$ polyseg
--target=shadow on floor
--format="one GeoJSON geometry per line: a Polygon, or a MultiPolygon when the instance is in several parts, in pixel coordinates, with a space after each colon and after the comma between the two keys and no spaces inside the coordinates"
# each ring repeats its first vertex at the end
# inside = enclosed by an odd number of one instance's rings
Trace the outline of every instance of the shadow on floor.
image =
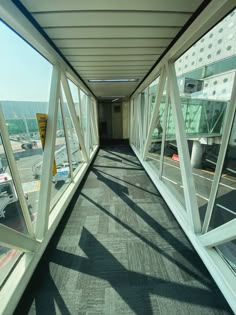
{"type": "MultiPolygon", "coordinates": [[[[217,314],[231,314],[227,305],[197,255],[171,232],[142,209],[141,205],[134,202],[129,195],[129,191],[125,184],[132,185],[129,182],[99,170],[100,165],[94,165],[90,173],[96,175],[97,180],[108,188],[133,212],[144,222],[161,238],[181,255],[181,260],[176,259],[168,252],[168,248],[162,248],[143,235],[139,231],[97,202],[95,198],[84,192],[82,188],[78,190],[57,229],[14,314],[53,314],[78,314],[83,315],[87,314],[87,309],[82,307],[87,294],[91,294],[90,302],[94,310],[91,314],[103,314],[99,308],[99,301],[96,294],[100,290],[105,296],[105,292],[115,291],[118,295],[129,308],[132,313],[140,315],[147,314],[167,314],[165,309],[158,309],[158,302],[156,302],[157,308],[153,310],[153,297],[166,299],[172,305],[173,301],[181,301],[181,314],[189,314],[189,305],[198,305],[200,314],[213,314],[213,312],[208,313],[208,310],[215,310],[217,314]],[[69,246],[65,250],[58,245],[72,214],[75,208],[79,194],[98,212],[118,224],[124,231],[128,231],[143,243],[147,247],[152,249],[192,278],[199,282],[198,286],[191,283],[181,283],[134,271],[128,269],[109,251],[108,247],[104,246],[83,224],[82,218],[79,226],[73,225],[73,237],[78,237],[78,243],[74,248],[69,246]],[[83,282],[81,276],[87,276],[89,281],[98,281],[97,286],[93,286],[93,282],[86,292],[81,295],[83,282]],[[67,287],[63,286],[60,276],[68,282],[67,287]],[[83,254],[77,252],[79,247],[83,254]],[[76,276],[78,284],[74,285],[76,276]]],[[[113,293],[107,297],[106,305],[112,304],[115,295],[113,293]]],[[[109,315],[124,314],[128,313],[108,311],[105,313],[109,315]]],[[[142,190],[151,194],[147,189],[131,185],[138,190],[142,190]]],[[[176,315],[179,310],[173,310],[176,315]]],[[[120,151],[116,149],[115,154],[120,151]]]]}

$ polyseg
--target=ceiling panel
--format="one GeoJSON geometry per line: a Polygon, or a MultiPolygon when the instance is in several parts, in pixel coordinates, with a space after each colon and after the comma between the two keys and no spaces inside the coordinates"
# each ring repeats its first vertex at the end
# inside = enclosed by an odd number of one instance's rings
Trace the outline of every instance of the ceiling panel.
{"type": "Polygon", "coordinates": [[[63,12],[41,13],[35,13],[34,16],[35,18],[42,27],[50,27],[93,26],[95,27],[100,26],[105,26],[109,27],[116,26],[183,26],[187,21],[192,14],[186,13],[164,12],[135,12],[117,11],[109,12],[102,11],[92,12],[72,11],[70,12],[63,12]]]}
{"type": "Polygon", "coordinates": [[[79,39],[86,38],[84,39],[90,38],[94,39],[105,38],[112,38],[110,39],[119,38],[172,38],[176,36],[180,29],[180,27],[159,27],[161,26],[155,27],[137,27],[139,26],[133,27],[113,27],[109,28],[101,26],[99,27],[86,27],[78,26],[76,27],[57,27],[45,28],[46,31],[50,38],[54,40],[59,39],[70,39],[81,38],[79,39]]]}
{"type": "Polygon", "coordinates": [[[90,61],[86,62],[70,62],[75,66],[88,67],[92,68],[97,66],[104,67],[108,67],[106,66],[112,67],[114,66],[119,67],[124,66],[128,67],[137,66],[137,67],[144,66],[150,66],[154,63],[152,61],[148,61],[144,60],[140,61],[122,61],[118,60],[116,61],[107,61],[99,62],[101,61],[93,62],[91,63],[90,61]]]}
{"type": "Polygon", "coordinates": [[[54,40],[55,44],[60,48],[64,49],[65,48],[100,48],[107,47],[111,48],[132,47],[142,47],[147,48],[152,47],[156,48],[159,47],[161,48],[166,47],[170,44],[171,40],[172,39],[155,38],[157,39],[146,39],[141,38],[137,39],[130,38],[126,38],[124,39],[68,39],[54,40]]]}
{"type": "Polygon", "coordinates": [[[138,48],[140,47],[134,48],[129,48],[117,47],[115,48],[106,47],[102,48],[91,48],[93,49],[85,48],[62,48],[60,49],[62,53],[66,56],[70,56],[89,55],[102,55],[106,54],[113,55],[126,55],[141,54],[145,54],[147,53],[159,55],[164,51],[164,48],[138,48]]]}
{"type": "Polygon", "coordinates": [[[81,55],[79,56],[73,56],[66,58],[71,62],[79,62],[82,64],[88,62],[91,64],[92,64],[99,61],[102,65],[104,61],[105,62],[110,61],[115,62],[130,61],[128,62],[134,61],[138,61],[139,63],[144,60],[147,61],[152,61],[152,62],[156,60],[158,55],[112,55],[113,56],[107,55],[96,55],[98,56],[91,55],[93,56],[85,55],[81,55]]]}
{"type": "Polygon", "coordinates": [[[63,55],[97,97],[114,96],[129,96],[136,88],[161,56],[167,49],[192,15],[204,1],[200,0],[191,1],[187,0],[118,0],[91,0],[87,1],[81,0],[59,0],[55,1],[41,0],[22,0],[21,2],[38,23],[43,30],[50,38],[63,55]],[[100,79],[130,78],[138,78],[139,82],[125,83],[89,83],[87,79],[100,79]]]}
{"type": "Polygon", "coordinates": [[[164,0],[128,0],[102,0],[96,1],[74,0],[60,0],[52,1],[40,0],[42,1],[34,0],[22,0],[21,2],[27,7],[29,11],[34,12],[56,11],[77,10],[85,11],[90,10],[129,10],[144,11],[148,10],[153,11],[173,11],[194,12],[199,5],[201,4],[201,0],[188,1],[184,0],[170,0],[172,1],[164,0]]]}

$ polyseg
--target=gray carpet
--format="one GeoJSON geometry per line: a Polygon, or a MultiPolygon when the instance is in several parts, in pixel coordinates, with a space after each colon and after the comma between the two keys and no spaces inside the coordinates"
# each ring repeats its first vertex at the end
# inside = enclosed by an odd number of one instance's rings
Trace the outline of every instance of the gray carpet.
{"type": "Polygon", "coordinates": [[[118,314],[232,314],[225,300],[182,231],[162,198],[138,161],[128,146],[106,147],[100,150],[83,186],[78,190],[45,253],[14,314],[77,314],[81,315],[118,314]]]}

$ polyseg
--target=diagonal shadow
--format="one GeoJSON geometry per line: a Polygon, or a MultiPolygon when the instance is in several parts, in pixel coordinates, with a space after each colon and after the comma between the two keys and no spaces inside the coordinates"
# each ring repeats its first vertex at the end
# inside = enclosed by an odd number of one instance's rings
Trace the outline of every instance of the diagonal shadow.
{"type": "MultiPolygon", "coordinates": [[[[130,166],[132,166],[132,165],[129,161],[129,163],[123,161],[122,158],[123,157],[118,158],[109,156],[110,155],[105,155],[105,154],[103,155],[98,155],[102,158],[104,158],[110,160],[114,162],[116,162],[130,166]]],[[[138,164],[137,166],[139,166],[138,164]]]]}
{"type": "MultiPolygon", "coordinates": [[[[155,196],[160,196],[160,194],[155,193],[145,189],[141,187],[135,185],[131,183],[120,178],[110,174],[103,171],[99,170],[99,172],[104,174],[115,179],[123,182],[138,189],[146,192],[151,194],[155,196]]],[[[94,167],[93,165],[92,170],[94,167]]]]}
{"type": "MultiPolygon", "coordinates": [[[[127,204],[130,209],[131,209],[139,216],[158,234],[165,240],[173,247],[175,248],[177,247],[183,249],[184,252],[191,252],[188,247],[175,237],[165,228],[158,222],[155,220],[142,209],[139,205],[134,202],[126,195],[126,191],[124,190],[124,186],[105,177],[96,169],[92,169],[91,171],[96,175],[98,180],[99,180],[108,186],[113,192],[119,196],[122,201],[127,204]]],[[[180,250],[178,251],[186,261],[187,259],[180,250]]]]}
{"type": "MultiPolygon", "coordinates": [[[[133,161],[124,157],[119,155],[119,154],[113,152],[115,151],[105,150],[103,149],[103,151],[104,151],[119,158],[128,162],[137,166],[138,166],[142,165],[138,162],[133,161]]],[[[131,149],[130,152],[132,153],[131,149]]]]}
{"type": "Polygon", "coordinates": [[[143,170],[142,168],[128,167],[119,167],[115,166],[99,165],[93,165],[93,167],[104,168],[109,169],[107,168],[111,169],[115,169],[128,170],[143,170]]]}
{"type": "Polygon", "coordinates": [[[39,292],[35,297],[35,308],[36,314],[44,314],[57,315],[58,313],[55,304],[57,304],[57,305],[60,310],[61,314],[66,315],[71,315],[71,313],[68,308],[59,291],[50,273],[49,266],[48,264],[45,270],[45,267],[43,271],[43,276],[45,280],[46,290],[40,290],[39,292]]]}
{"type": "Polygon", "coordinates": [[[153,314],[153,312],[149,297],[150,293],[173,300],[198,305],[205,307],[217,307],[219,309],[226,309],[227,307],[225,303],[216,303],[214,293],[204,288],[199,288],[154,277],[128,270],[100,243],[85,227],[83,229],[79,245],[88,258],[84,258],[77,255],[73,254],[57,249],[51,261],[66,268],[107,281],[111,286],[129,306],[133,310],[135,314],[141,315],[146,314],[153,314]],[[141,289],[136,297],[137,291],[135,291],[136,286],[132,286],[133,282],[141,284],[141,289]]]}
{"type": "Polygon", "coordinates": [[[210,288],[212,286],[211,285],[210,281],[206,281],[203,277],[202,279],[198,274],[191,270],[180,262],[179,262],[170,255],[164,250],[147,239],[140,234],[118,218],[93,200],[83,193],[80,194],[96,207],[98,208],[124,228],[130,232],[141,240],[151,248],[158,252],[167,259],[195,279],[210,288]]]}

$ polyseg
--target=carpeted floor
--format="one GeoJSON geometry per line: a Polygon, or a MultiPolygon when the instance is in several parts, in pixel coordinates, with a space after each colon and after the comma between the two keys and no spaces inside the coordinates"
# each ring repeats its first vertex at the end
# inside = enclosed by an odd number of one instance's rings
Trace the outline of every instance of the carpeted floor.
{"type": "Polygon", "coordinates": [[[149,314],[231,314],[229,307],[199,258],[193,249],[162,198],[138,161],[128,146],[119,146],[115,147],[105,147],[100,150],[92,167],[84,183],[72,201],[50,244],[24,294],[14,314],[35,314],[52,315],[57,314],[98,315],[105,314],[109,315],[132,314],[144,315],[149,314]]]}

